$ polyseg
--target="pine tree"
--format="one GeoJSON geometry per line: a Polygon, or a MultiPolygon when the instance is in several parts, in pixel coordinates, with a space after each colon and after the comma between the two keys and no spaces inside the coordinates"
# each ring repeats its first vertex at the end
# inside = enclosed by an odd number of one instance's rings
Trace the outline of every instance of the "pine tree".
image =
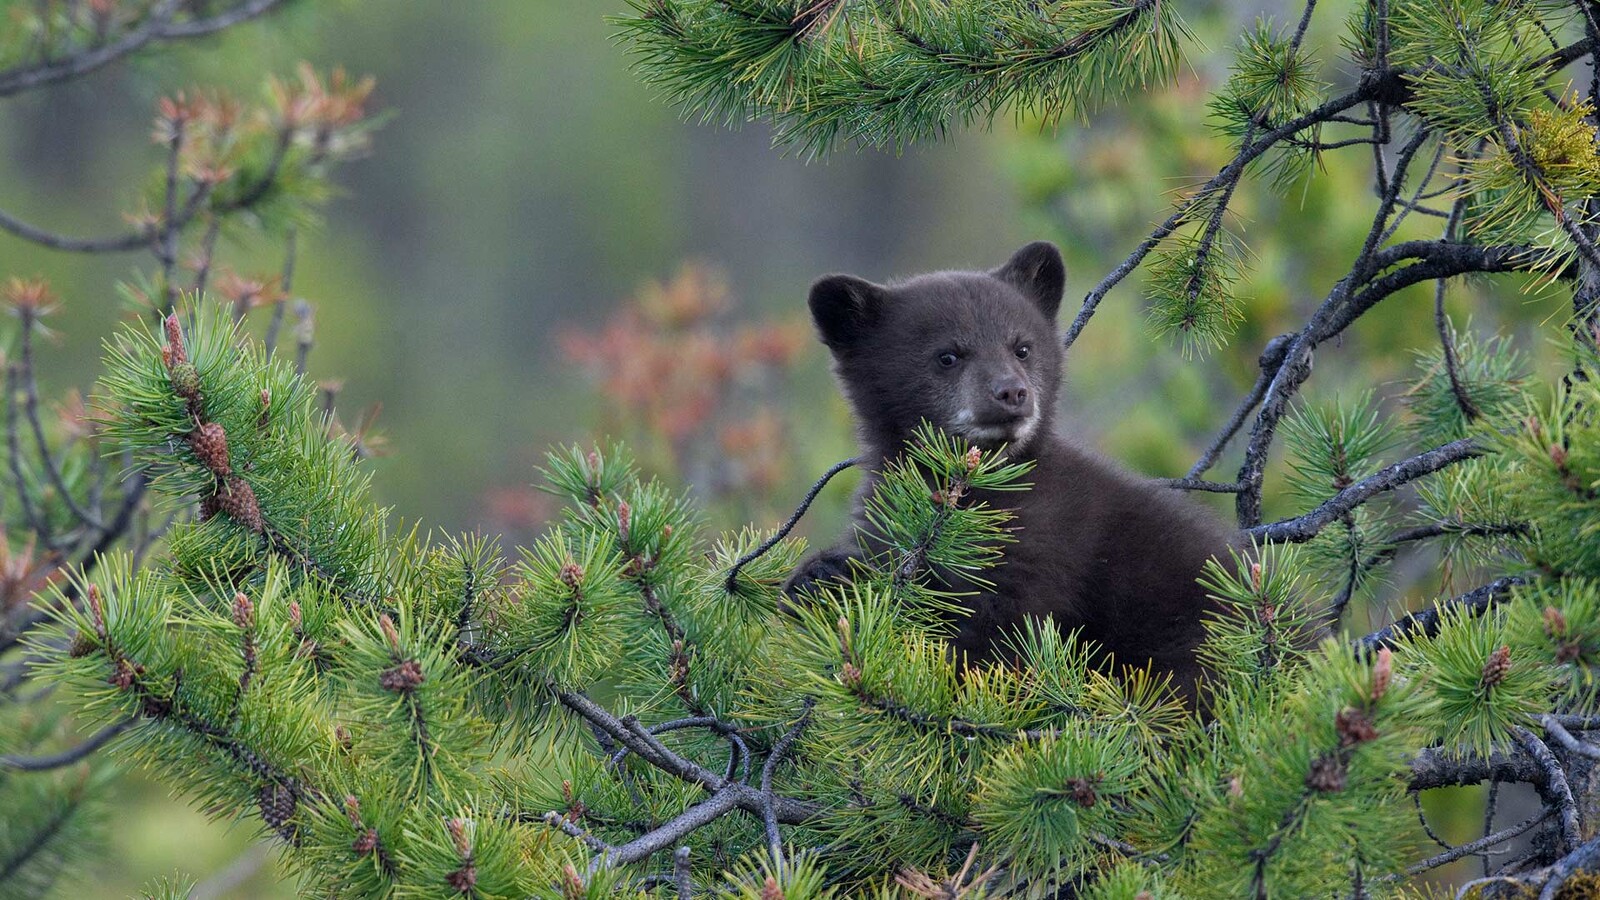
{"type": "MultiPolygon", "coordinates": [[[[555,450],[543,475],[568,510],[538,543],[508,555],[482,537],[427,537],[376,507],[349,441],[328,432],[309,384],[204,303],[114,341],[97,399],[108,434],[171,510],[200,506],[144,565],[119,552],[53,590],[76,597],[33,642],[85,713],[130,726],[119,741],[206,807],[275,835],[306,892],[344,896],[896,896],[1280,897],[1406,895],[1410,876],[1534,836],[1491,880],[1554,895],[1592,885],[1600,854],[1594,816],[1600,587],[1600,463],[1594,98],[1561,94],[1560,71],[1595,52],[1600,30],[1589,6],[1460,0],[1400,6],[1378,1],[1345,21],[1346,77],[1303,50],[1313,6],[1288,30],[1267,23],[1244,37],[1212,113],[1238,153],[1089,294],[1064,339],[1070,348],[1114,286],[1144,266],[1151,327],[1196,351],[1226,340],[1237,320],[1229,287],[1247,259],[1226,218],[1240,180],[1312,178],[1323,153],[1374,151],[1378,197],[1368,238],[1304,326],[1264,347],[1259,381],[1179,488],[1230,492],[1251,546],[1204,576],[1225,610],[1209,623],[1207,717],[1195,718],[1148,672],[1101,672],[1082,643],[1044,622],[1015,639],[1015,662],[960,669],[944,650],[952,601],[927,578],[934,567],[981,573],[1004,558],[1007,512],[970,501],[972,488],[1026,490],[1027,469],[929,429],[884,477],[867,510],[885,549],[816,603],[787,605],[778,586],[803,549],[786,531],[707,535],[688,496],[636,472],[620,448],[555,450]],[[1324,409],[1296,403],[1315,351],[1405,286],[1488,273],[1530,273],[1572,290],[1568,367],[1557,383],[1535,382],[1501,338],[1457,333],[1438,304],[1439,347],[1420,356],[1402,429],[1363,399],[1324,409]],[[1428,540],[1482,584],[1365,636],[1313,639],[1408,546],[1428,540]],[[1532,785],[1540,808],[1530,820],[1431,856],[1414,803],[1421,791],[1485,782],[1532,785]],[[1278,449],[1300,515],[1263,522],[1267,462],[1278,449]],[[1405,216],[1440,219],[1440,239],[1393,241],[1405,216]],[[1240,471],[1230,483],[1204,479],[1240,433],[1240,471]],[[1395,503],[1396,489],[1416,483],[1419,504],[1395,503]]],[[[646,0],[621,25],[651,79],[694,116],[774,121],[780,139],[817,154],[843,142],[898,146],[1012,109],[1074,116],[1170,73],[1186,32],[1171,3],[787,3],[646,0]]]]}
{"type": "MultiPolygon", "coordinates": [[[[0,330],[6,364],[5,437],[0,450],[0,897],[39,897],[67,883],[106,845],[106,794],[119,769],[98,753],[135,724],[127,719],[75,738],[68,710],[37,677],[43,658],[67,647],[44,639],[40,630],[53,613],[39,589],[55,583],[58,602],[81,605],[87,598],[63,581],[70,571],[86,577],[114,546],[141,560],[163,539],[163,518],[153,513],[143,477],[129,476],[75,392],[58,399],[40,395],[40,371],[50,364],[38,351],[52,314],[62,301],[44,279],[8,271],[0,284],[0,298],[15,321],[0,330]]],[[[120,287],[128,312],[155,319],[175,307],[181,294],[213,287],[237,320],[258,306],[272,311],[264,339],[275,344],[290,308],[302,322],[294,336],[301,369],[310,346],[309,304],[291,296],[296,230],[315,223],[315,208],[327,197],[331,168],[364,151],[370,126],[363,108],[372,83],[302,68],[293,79],[270,79],[256,101],[198,88],[163,98],[157,106],[153,132],[161,157],[119,233],[89,238],[62,234],[0,210],[0,229],[35,246],[78,255],[148,253],[148,265],[120,287]],[[242,244],[285,245],[286,263],[280,276],[251,276],[231,271],[217,241],[223,235],[242,244]]],[[[233,4],[83,4],[52,1],[8,6],[0,38],[0,100],[89,75],[119,59],[226,30],[275,10],[280,0],[254,0],[233,4]]]]}

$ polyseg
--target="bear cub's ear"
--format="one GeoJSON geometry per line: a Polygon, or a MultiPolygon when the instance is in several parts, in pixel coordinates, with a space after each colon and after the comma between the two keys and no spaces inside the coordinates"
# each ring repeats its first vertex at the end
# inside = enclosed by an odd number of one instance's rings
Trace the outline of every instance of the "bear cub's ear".
{"type": "Polygon", "coordinates": [[[869,329],[876,323],[887,296],[886,289],[863,279],[848,275],[837,274],[823,277],[812,285],[808,301],[814,322],[825,345],[836,351],[847,349],[865,337],[869,329]]]}
{"type": "Polygon", "coordinates": [[[1063,296],[1065,284],[1065,266],[1061,253],[1055,245],[1047,241],[1036,241],[1025,246],[1016,252],[1007,263],[994,271],[993,276],[1011,284],[1037,305],[1047,318],[1054,320],[1063,296]]]}

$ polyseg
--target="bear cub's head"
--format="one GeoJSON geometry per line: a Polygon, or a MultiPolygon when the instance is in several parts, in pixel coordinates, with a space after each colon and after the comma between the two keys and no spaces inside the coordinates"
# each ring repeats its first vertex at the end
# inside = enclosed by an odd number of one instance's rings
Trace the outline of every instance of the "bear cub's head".
{"type": "Polygon", "coordinates": [[[1065,268],[1059,249],[1047,242],[1034,242],[1017,251],[1005,265],[991,271],[953,271],[930,273],[882,286],[850,275],[827,275],[812,286],[808,304],[823,343],[830,348],[842,387],[853,407],[869,450],[893,454],[923,419],[986,450],[1007,444],[1013,456],[1026,456],[1036,439],[1049,432],[1062,359],[1054,320],[1064,291],[1065,268]]]}

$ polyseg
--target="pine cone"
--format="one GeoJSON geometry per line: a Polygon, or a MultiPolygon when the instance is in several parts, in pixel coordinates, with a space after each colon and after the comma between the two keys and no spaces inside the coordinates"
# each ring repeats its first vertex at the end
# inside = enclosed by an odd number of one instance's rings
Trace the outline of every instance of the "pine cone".
{"type": "Polygon", "coordinates": [[[1491,688],[1502,682],[1510,671],[1511,665],[1511,655],[1509,646],[1503,645],[1490,654],[1483,667],[1480,684],[1486,688],[1491,688]]]}
{"type": "Polygon", "coordinates": [[[296,810],[297,800],[292,790],[279,782],[269,782],[258,791],[258,805],[263,821],[277,833],[287,838],[294,832],[291,820],[296,810]]]}
{"type": "Polygon", "coordinates": [[[1334,754],[1325,754],[1320,756],[1312,763],[1305,782],[1308,788],[1323,793],[1331,793],[1344,790],[1347,780],[1347,773],[1344,763],[1334,754]]]}
{"type": "Polygon", "coordinates": [[[187,400],[193,401],[199,398],[200,380],[197,369],[192,363],[182,362],[174,365],[170,372],[170,379],[175,393],[187,400]]]}
{"type": "Polygon", "coordinates": [[[1092,808],[1098,801],[1098,795],[1095,786],[1099,778],[1093,779],[1079,777],[1067,780],[1067,787],[1071,794],[1072,799],[1081,806],[1085,808],[1092,808]]]}
{"type": "Polygon", "coordinates": [[[378,848],[379,836],[376,828],[368,828],[352,842],[352,851],[361,856],[368,855],[378,848]]]}
{"type": "Polygon", "coordinates": [[[447,876],[447,881],[458,893],[465,894],[471,893],[476,884],[477,879],[475,866],[469,862],[447,876]]]}
{"type": "Polygon", "coordinates": [[[1336,719],[1336,728],[1343,746],[1351,746],[1373,740],[1378,737],[1378,733],[1370,720],[1362,711],[1352,708],[1346,708],[1338,713],[1336,719]]]}
{"type": "Polygon", "coordinates": [[[261,532],[265,526],[254,491],[246,481],[236,475],[229,476],[216,496],[219,509],[252,532],[261,532]]]}
{"type": "Polygon", "coordinates": [[[380,685],[386,690],[398,693],[409,693],[425,682],[425,676],[416,660],[406,660],[380,674],[380,685]]]}
{"type": "Polygon", "coordinates": [[[229,449],[225,429],[219,423],[206,422],[190,433],[188,439],[195,456],[210,470],[220,476],[228,476],[231,472],[229,449]]]}
{"type": "Polygon", "coordinates": [[[220,511],[220,504],[219,495],[215,494],[211,494],[201,499],[199,505],[199,517],[201,521],[206,521],[217,515],[220,511]]]}

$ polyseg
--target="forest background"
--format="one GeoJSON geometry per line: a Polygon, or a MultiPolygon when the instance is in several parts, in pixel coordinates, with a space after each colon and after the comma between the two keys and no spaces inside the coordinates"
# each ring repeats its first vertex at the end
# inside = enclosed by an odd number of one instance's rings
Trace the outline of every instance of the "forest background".
{"type": "MultiPolygon", "coordinates": [[[[1228,141],[1206,127],[1203,99],[1226,77],[1226,51],[1259,14],[1291,14],[1278,4],[1186,3],[1199,37],[1177,82],[1154,96],[1049,130],[1012,120],[905,153],[841,152],[820,163],[772,151],[765,125],[734,132],[683,121],[635,76],[604,15],[624,11],[611,0],[421,4],[303,2],[208,40],[177,46],[0,104],[0,208],[70,234],[116,231],[109,212],[124,207],[161,150],[145,139],[157,98],[199,83],[254,96],[266,75],[291,73],[300,60],[377,78],[369,108],[385,118],[369,157],[343,169],[314,239],[300,241],[293,292],[316,303],[311,375],[330,384],[350,418],[381,403],[382,457],[373,465],[378,499],[440,531],[483,530],[526,541],[551,510],[530,487],[546,446],[607,433],[633,441],[648,467],[681,473],[711,502],[719,523],[776,524],[818,472],[854,451],[847,414],[802,317],[805,288],[816,274],[843,270],[878,279],[935,268],[995,266],[1026,239],[1052,238],[1068,253],[1068,297],[1080,296],[1142,236],[1176,191],[1214,173],[1229,157],[1228,141]],[[608,355],[653,346],[688,348],[738,335],[769,338],[770,353],[737,358],[711,414],[688,397],[640,397],[635,386],[595,377],[608,355]]],[[[1064,425],[1086,442],[1151,475],[1181,476],[1255,374],[1254,348],[1305,318],[1369,223],[1365,204],[1342,203],[1370,177],[1352,156],[1279,193],[1247,180],[1234,207],[1252,220],[1241,332],[1227,348],[1192,358],[1146,328],[1135,291],[1112,299],[1069,359],[1063,403],[1064,425]]],[[[208,876],[243,858],[265,865],[234,896],[288,896],[265,856],[249,856],[246,830],[225,831],[136,772],[116,785],[108,851],[72,883],[123,896],[162,872],[208,876]]],[[[134,262],[126,257],[61,255],[0,233],[0,273],[44,276],[63,300],[40,371],[46,397],[91,383],[101,355],[99,341],[127,312],[113,288],[134,262]]],[[[1388,406],[1434,327],[1425,284],[1414,301],[1382,305],[1327,352],[1339,361],[1306,391],[1309,404],[1378,386],[1378,405],[1388,406]]],[[[1550,322],[1570,300],[1506,282],[1452,286],[1448,305],[1459,326],[1509,334],[1542,372],[1559,365],[1550,322]]],[[[1410,559],[1384,597],[1395,603],[1459,589],[1425,552],[1410,559]]],[[[228,268],[244,277],[282,265],[279,247],[238,245],[220,251],[228,268]]],[[[802,526],[819,537],[839,528],[851,478],[839,480],[802,526]]],[[[1464,812],[1436,811],[1436,827],[1474,829],[1464,812]]]]}

